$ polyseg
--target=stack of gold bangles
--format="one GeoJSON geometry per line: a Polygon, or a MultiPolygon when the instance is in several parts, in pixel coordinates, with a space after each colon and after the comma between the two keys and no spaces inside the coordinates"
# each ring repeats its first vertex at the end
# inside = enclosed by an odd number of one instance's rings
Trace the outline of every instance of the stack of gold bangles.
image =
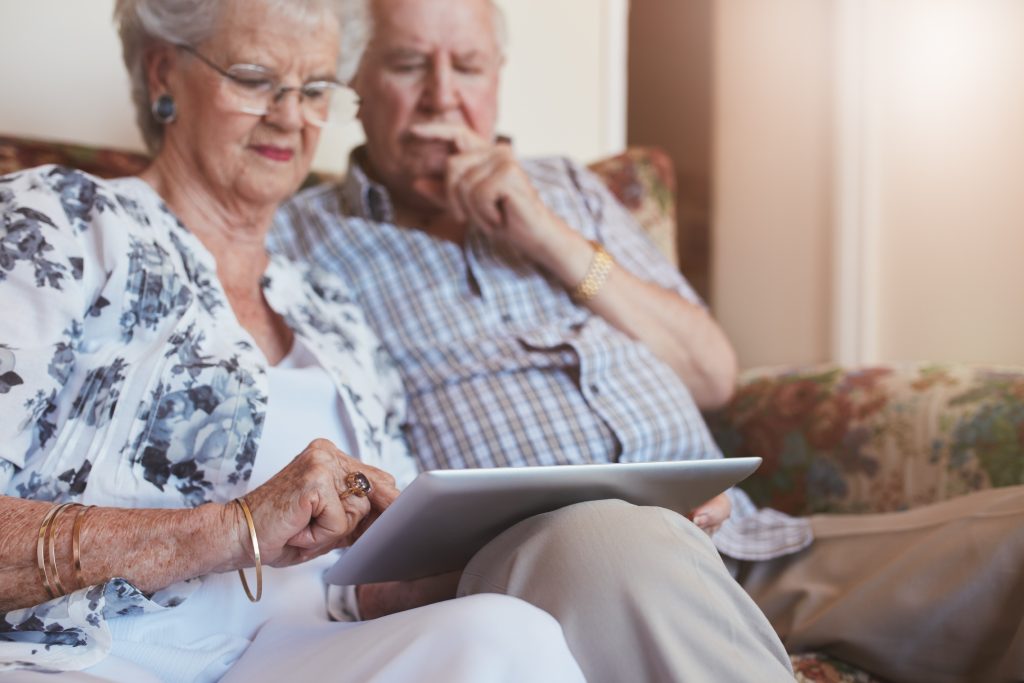
{"type": "Polygon", "coordinates": [[[50,508],[42,520],[37,541],[37,562],[43,584],[51,600],[67,594],[59,574],[55,550],[58,519],[69,508],[79,508],[73,524],[72,537],[72,558],[74,569],[74,579],[73,590],[86,587],[82,574],[81,547],[81,533],[85,519],[92,507],[76,503],[64,503],[50,508]]]}

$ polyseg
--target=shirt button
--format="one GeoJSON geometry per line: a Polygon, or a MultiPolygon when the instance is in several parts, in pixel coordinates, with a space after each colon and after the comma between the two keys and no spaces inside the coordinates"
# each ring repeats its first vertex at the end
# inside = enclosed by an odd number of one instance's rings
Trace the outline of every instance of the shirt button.
{"type": "Polygon", "coordinates": [[[501,321],[506,324],[507,324],[511,323],[513,319],[510,313],[503,313],[501,316],[501,321]]]}
{"type": "Polygon", "coordinates": [[[596,384],[591,384],[589,388],[592,394],[597,395],[600,393],[600,387],[596,384]]]}

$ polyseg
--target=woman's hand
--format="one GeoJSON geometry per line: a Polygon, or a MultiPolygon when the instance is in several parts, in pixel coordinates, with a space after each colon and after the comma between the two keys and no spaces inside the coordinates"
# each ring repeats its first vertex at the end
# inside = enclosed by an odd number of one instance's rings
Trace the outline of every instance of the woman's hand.
{"type": "Polygon", "coordinates": [[[449,573],[413,580],[358,585],[356,589],[360,615],[363,621],[454,598],[462,572],[458,570],[449,573]]]}
{"type": "MultiPolygon", "coordinates": [[[[319,439],[314,441],[274,477],[245,496],[253,516],[263,563],[272,566],[287,566],[306,561],[338,547],[350,545],[399,494],[392,476],[345,454],[327,440],[319,439]],[[373,488],[365,498],[352,494],[343,496],[347,490],[346,477],[353,472],[363,472],[373,488]]],[[[235,520],[242,554],[235,558],[239,566],[251,566],[251,545],[246,524],[237,505],[229,505],[228,509],[235,520]]]]}
{"type": "Polygon", "coordinates": [[[731,514],[731,502],[726,494],[722,493],[692,511],[689,516],[696,525],[710,535],[715,533],[731,514]]]}

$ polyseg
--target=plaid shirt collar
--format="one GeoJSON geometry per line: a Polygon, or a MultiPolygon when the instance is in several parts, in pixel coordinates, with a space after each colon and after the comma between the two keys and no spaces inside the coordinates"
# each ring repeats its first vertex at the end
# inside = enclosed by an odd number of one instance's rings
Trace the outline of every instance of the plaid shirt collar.
{"type": "Polygon", "coordinates": [[[340,188],[343,204],[347,208],[349,213],[373,222],[394,224],[394,207],[387,189],[384,185],[372,179],[365,169],[366,149],[364,144],[350,152],[348,170],[340,188]]]}

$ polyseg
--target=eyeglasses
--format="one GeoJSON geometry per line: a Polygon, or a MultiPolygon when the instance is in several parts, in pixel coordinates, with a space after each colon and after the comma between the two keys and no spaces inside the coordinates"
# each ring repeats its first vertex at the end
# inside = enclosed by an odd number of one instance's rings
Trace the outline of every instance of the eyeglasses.
{"type": "Polygon", "coordinates": [[[330,123],[345,123],[355,118],[360,101],[353,90],[333,80],[316,80],[307,82],[299,86],[283,86],[277,73],[263,66],[252,64],[235,64],[224,69],[189,45],[179,44],[175,46],[195,57],[222,76],[227,105],[236,111],[257,116],[264,116],[291,91],[297,92],[304,120],[313,126],[322,127],[330,123]]]}

